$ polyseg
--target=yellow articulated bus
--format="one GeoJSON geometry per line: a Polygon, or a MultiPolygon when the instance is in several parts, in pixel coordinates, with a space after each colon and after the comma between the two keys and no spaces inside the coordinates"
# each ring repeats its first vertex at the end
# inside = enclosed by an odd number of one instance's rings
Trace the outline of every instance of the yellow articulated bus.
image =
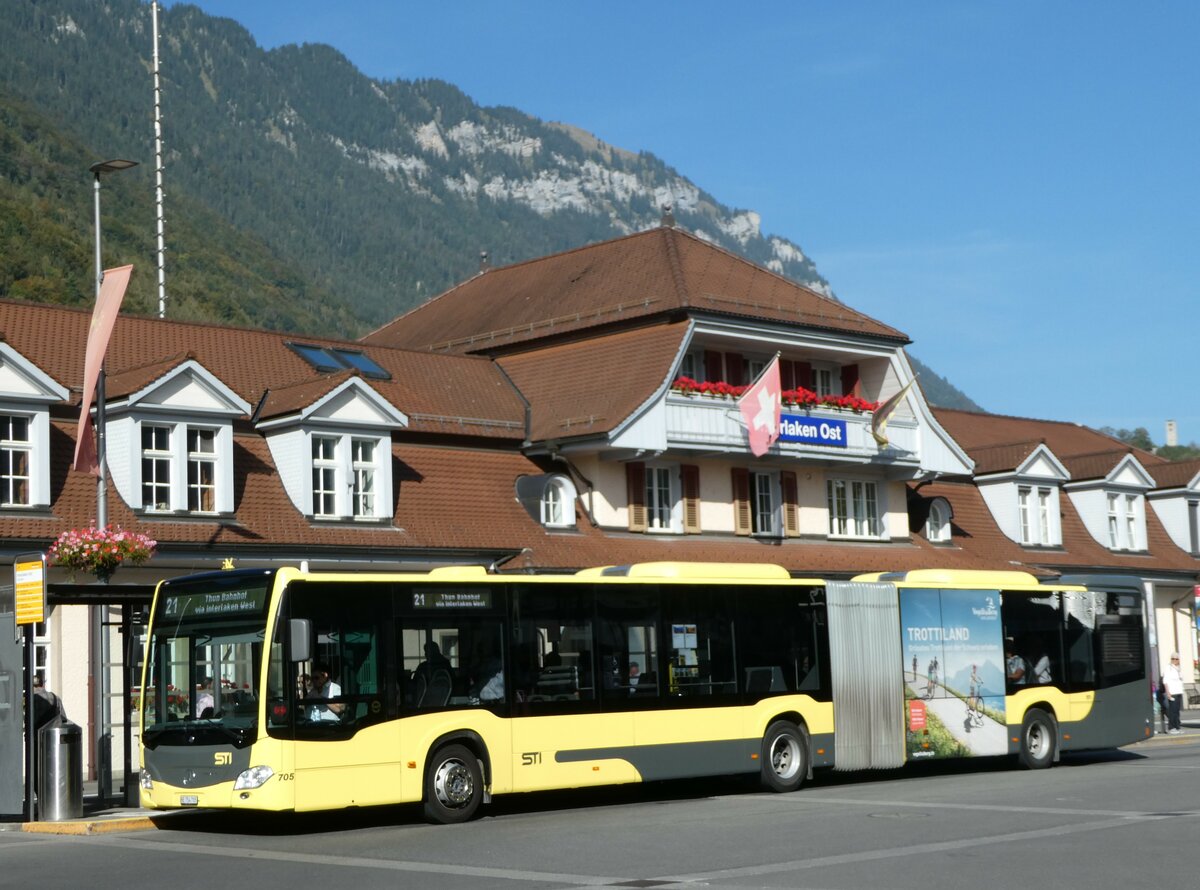
{"type": "Polygon", "coordinates": [[[210,573],[161,583],[153,606],[141,695],[141,785],[143,806],[305,811],[421,801],[431,822],[464,822],[492,795],[711,775],[756,774],[773,791],[794,791],[817,768],[891,768],[920,757],[1017,753],[1030,768],[1048,765],[1061,749],[1117,746],[1142,738],[1150,726],[1141,599],[1132,593],[1039,584],[1029,575],[931,572],[840,581],[791,578],[781,566],[663,563],[589,569],[570,576],[496,575],[471,566],[413,574],[314,573],[291,568],[210,573]],[[1000,655],[1007,635],[1015,651],[1000,655]]]}

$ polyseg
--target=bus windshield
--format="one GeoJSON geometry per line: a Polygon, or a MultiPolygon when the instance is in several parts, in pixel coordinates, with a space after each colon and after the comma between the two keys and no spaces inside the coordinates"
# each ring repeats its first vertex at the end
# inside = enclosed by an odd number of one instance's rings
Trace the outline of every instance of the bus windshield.
{"type": "Polygon", "coordinates": [[[149,747],[195,740],[211,743],[224,741],[246,746],[256,738],[258,719],[258,684],[272,574],[261,572],[229,572],[164,584],[158,597],[150,633],[147,669],[141,701],[144,743],[149,747]]]}

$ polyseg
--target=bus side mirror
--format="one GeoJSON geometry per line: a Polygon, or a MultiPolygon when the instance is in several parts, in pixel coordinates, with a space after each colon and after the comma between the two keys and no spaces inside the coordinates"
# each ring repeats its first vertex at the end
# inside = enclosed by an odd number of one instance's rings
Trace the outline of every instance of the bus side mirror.
{"type": "Polygon", "coordinates": [[[289,619],[289,627],[291,660],[298,663],[310,660],[310,654],[311,625],[309,619],[289,619]]]}

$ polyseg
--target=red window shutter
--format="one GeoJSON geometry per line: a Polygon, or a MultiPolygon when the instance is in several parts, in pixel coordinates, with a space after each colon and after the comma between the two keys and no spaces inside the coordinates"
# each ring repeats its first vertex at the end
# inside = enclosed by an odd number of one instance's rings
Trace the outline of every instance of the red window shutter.
{"type": "Polygon", "coordinates": [[[750,494],[749,469],[734,467],[732,471],[732,483],[735,526],[735,534],[749,536],[752,532],[752,524],[750,494]]]}
{"type": "Polygon", "coordinates": [[[724,380],[723,357],[722,353],[717,351],[705,350],[704,355],[704,364],[705,382],[720,382],[724,380]]]}
{"type": "Polygon", "coordinates": [[[798,486],[796,473],[791,471],[783,471],[780,475],[783,505],[783,516],[784,534],[788,537],[796,537],[800,535],[799,520],[798,486]]]}
{"type": "Polygon", "coordinates": [[[811,391],[813,387],[812,372],[811,364],[807,362],[794,362],[795,370],[795,383],[797,388],[802,388],[811,391]]]}
{"type": "Polygon", "coordinates": [[[681,465],[681,478],[683,502],[684,530],[685,534],[697,534],[701,532],[700,517],[700,508],[699,467],[695,465],[681,465]]]}
{"type": "Polygon", "coordinates": [[[626,465],[629,531],[634,532],[646,532],[647,525],[645,505],[645,464],[641,462],[631,462],[626,465]]]}
{"type": "Polygon", "coordinates": [[[797,387],[796,376],[796,362],[791,360],[780,360],[781,389],[785,391],[793,390],[797,387]]]}
{"type": "Polygon", "coordinates": [[[726,378],[726,382],[734,386],[743,386],[748,383],[746,369],[746,363],[744,357],[738,353],[725,353],[726,378]]]}
{"type": "Polygon", "coordinates": [[[850,364],[842,366],[841,370],[842,394],[859,396],[860,392],[860,386],[859,369],[857,364],[850,364]]]}

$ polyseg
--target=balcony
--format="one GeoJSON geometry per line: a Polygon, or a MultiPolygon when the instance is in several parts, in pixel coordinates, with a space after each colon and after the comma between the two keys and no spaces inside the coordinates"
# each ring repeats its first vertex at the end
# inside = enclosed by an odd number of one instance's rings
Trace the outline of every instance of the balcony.
{"type": "MultiPolygon", "coordinates": [[[[918,424],[913,420],[893,417],[887,424],[887,433],[891,444],[882,450],[869,432],[873,414],[822,408],[807,409],[784,405],[782,413],[784,429],[780,439],[772,447],[770,454],[786,457],[841,461],[855,463],[870,462],[918,466],[919,462],[918,447],[918,424]]],[[[672,391],[666,397],[666,435],[669,448],[743,452],[748,450],[745,427],[734,399],[693,394],[687,395],[672,391]]]]}

